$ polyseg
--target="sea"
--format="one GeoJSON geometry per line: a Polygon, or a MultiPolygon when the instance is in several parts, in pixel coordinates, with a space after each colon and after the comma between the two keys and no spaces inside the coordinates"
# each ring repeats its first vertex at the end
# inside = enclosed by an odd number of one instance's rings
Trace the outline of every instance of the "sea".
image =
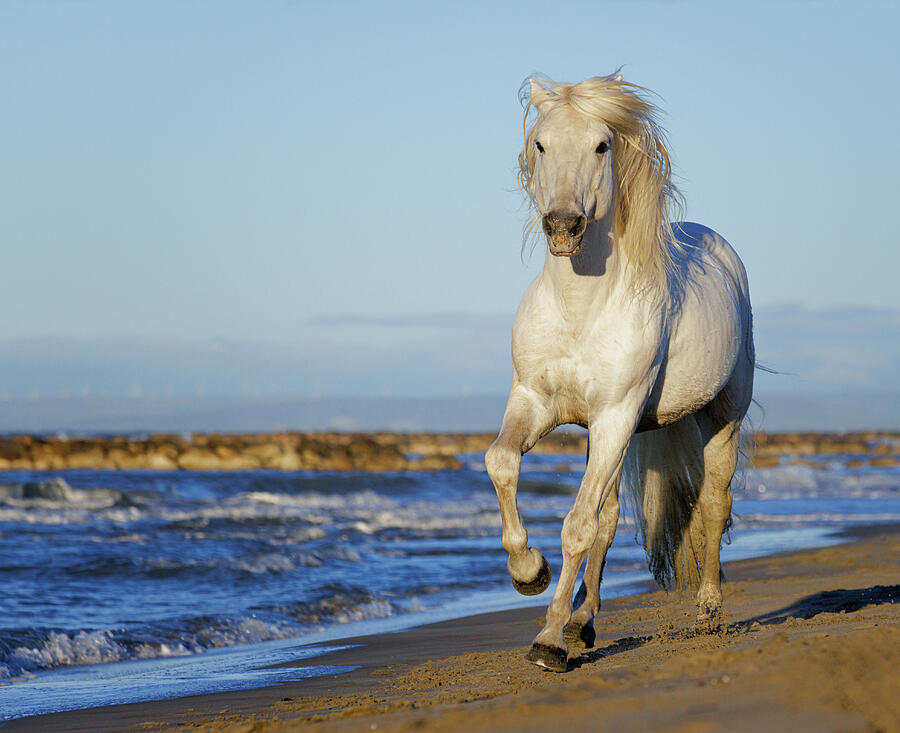
{"type": "MultiPolygon", "coordinates": [[[[180,472],[120,471],[0,472],[0,720],[58,711],[261,686],[349,669],[315,665],[315,657],[353,635],[391,631],[448,618],[549,602],[550,591],[538,598],[517,596],[508,579],[496,498],[481,455],[463,455],[464,469],[438,472],[180,472]],[[311,659],[304,667],[272,667],[295,659],[311,659]]],[[[722,552],[725,561],[841,542],[840,532],[853,526],[900,521],[900,468],[856,465],[852,454],[821,456],[783,456],[779,466],[744,470],[735,494],[733,527],[722,552]]],[[[584,456],[527,455],[523,460],[518,502],[533,545],[541,548],[557,572],[561,564],[559,532],[584,470],[584,456]]],[[[608,598],[638,592],[650,579],[632,518],[625,512],[610,551],[601,595],[608,598]]]]}

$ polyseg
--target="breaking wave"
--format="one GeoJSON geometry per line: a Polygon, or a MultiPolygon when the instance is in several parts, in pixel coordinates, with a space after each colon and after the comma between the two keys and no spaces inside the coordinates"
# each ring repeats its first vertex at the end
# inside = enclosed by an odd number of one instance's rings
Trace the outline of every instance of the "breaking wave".
{"type": "MultiPolygon", "coordinates": [[[[323,474],[256,471],[234,473],[65,471],[48,479],[44,473],[6,472],[0,482],[0,585],[4,590],[4,612],[0,622],[0,680],[16,680],[60,667],[201,654],[209,649],[302,636],[340,623],[396,616],[466,598],[475,591],[510,592],[496,497],[480,456],[466,456],[467,469],[451,472],[388,474],[323,474]]],[[[819,467],[796,463],[746,470],[743,489],[735,492],[735,537],[780,533],[781,543],[808,536],[792,528],[835,528],[862,522],[900,521],[900,469],[850,466],[838,455],[819,467]]],[[[580,486],[583,456],[526,456],[518,501],[533,541],[558,568],[560,526],[580,486]]],[[[610,553],[607,576],[644,567],[644,551],[634,543],[633,519],[623,513],[621,530],[610,553]]]]}

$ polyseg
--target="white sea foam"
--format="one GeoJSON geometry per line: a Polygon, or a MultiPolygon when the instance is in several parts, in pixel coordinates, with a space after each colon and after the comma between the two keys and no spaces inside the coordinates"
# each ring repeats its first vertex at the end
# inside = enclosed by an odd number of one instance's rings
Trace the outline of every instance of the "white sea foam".
{"type": "Polygon", "coordinates": [[[174,637],[157,641],[141,639],[142,631],[128,632],[123,629],[106,629],[74,632],[56,631],[44,632],[43,638],[14,648],[0,660],[0,680],[12,681],[30,676],[35,672],[61,667],[104,664],[139,659],[150,659],[200,654],[208,649],[297,637],[323,628],[327,625],[390,617],[400,609],[406,612],[422,607],[418,599],[408,599],[397,606],[389,600],[371,597],[354,600],[349,596],[340,595],[324,600],[304,612],[304,622],[272,621],[250,615],[195,626],[190,632],[176,625],[168,632],[174,637]]]}
{"type": "Polygon", "coordinates": [[[77,665],[89,665],[120,661],[129,657],[125,648],[113,640],[111,630],[83,631],[72,634],[61,632],[51,632],[41,644],[33,648],[19,647],[13,650],[7,661],[7,665],[22,670],[48,669],[60,666],[77,665]]]}

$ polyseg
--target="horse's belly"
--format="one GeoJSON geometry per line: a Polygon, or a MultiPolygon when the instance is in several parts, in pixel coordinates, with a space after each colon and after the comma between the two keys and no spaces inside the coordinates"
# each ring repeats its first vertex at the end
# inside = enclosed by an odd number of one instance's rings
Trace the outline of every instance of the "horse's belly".
{"type": "Polygon", "coordinates": [[[653,429],[667,425],[695,412],[711,402],[728,383],[743,347],[743,332],[737,299],[725,288],[711,293],[707,291],[702,301],[696,298],[687,298],[679,322],[673,332],[668,350],[640,421],[640,430],[653,429]]]}
{"type": "Polygon", "coordinates": [[[649,398],[639,423],[639,431],[656,429],[673,423],[688,415],[695,413],[713,400],[727,383],[730,373],[712,371],[705,373],[692,371],[688,373],[674,374],[667,372],[665,379],[649,398]]]}

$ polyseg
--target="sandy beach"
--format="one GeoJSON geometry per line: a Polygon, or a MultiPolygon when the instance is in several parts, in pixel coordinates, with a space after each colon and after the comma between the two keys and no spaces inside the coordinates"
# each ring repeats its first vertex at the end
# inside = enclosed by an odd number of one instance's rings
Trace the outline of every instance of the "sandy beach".
{"type": "Polygon", "coordinates": [[[598,638],[593,649],[571,648],[568,674],[548,673],[523,661],[524,652],[539,627],[543,607],[493,613],[429,625],[403,632],[345,640],[356,647],[308,660],[304,664],[359,665],[353,672],[260,689],[63,713],[12,721],[4,727],[10,731],[215,731],[275,733],[282,731],[431,730],[435,731],[650,730],[683,731],[900,731],[900,527],[893,525],[849,531],[845,543],[823,549],[773,555],[726,566],[726,625],[716,632],[701,632],[693,627],[694,608],[688,597],[656,591],[605,603],[595,623],[598,638]]]}

